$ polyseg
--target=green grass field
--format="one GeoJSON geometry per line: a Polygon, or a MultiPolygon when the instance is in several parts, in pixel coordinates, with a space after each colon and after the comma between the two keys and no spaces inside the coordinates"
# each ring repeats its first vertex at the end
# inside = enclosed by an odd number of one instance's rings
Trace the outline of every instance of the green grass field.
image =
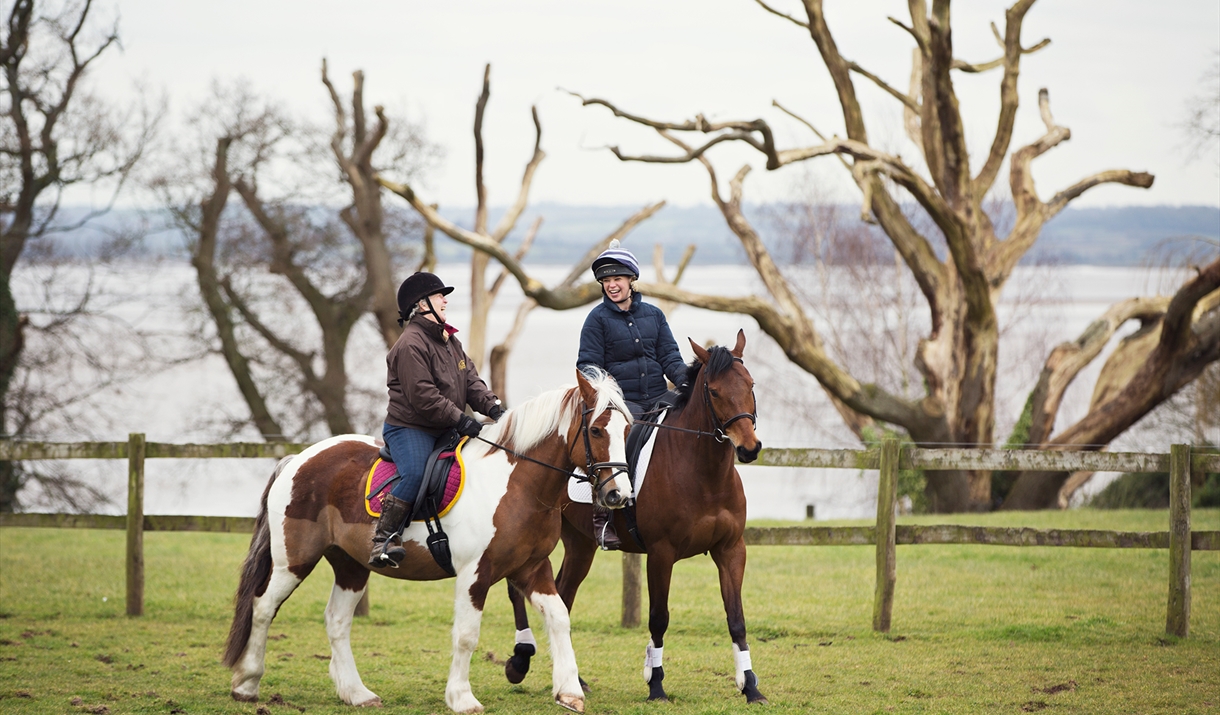
{"type": "MultiPolygon", "coordinates": [[[[893,632],[884,637],[870,631],[875,554],[871,547],[751,547],[744,596],[754,666],[771,706],[749,708],[733,687],[733,662],[713,564],[706,556],[680,563],[675,572],[664,664],[671,703],[647,703],[641,669],[648,630],[619,628],[620,557],[600,555],[573,611],[573,635],[582,676],[594,686],[587,703],[589,713],[710,713],[754,711],[793,713],[1220,713],[1220,552],[1194,552],[1191,637],[1180,641],[1164,638],[1168,567],[1167,551],[900,545],[893,632]]],[[[0,528],[0,713],[257,713],[260,707],[272,715],[349,712],[334,694],[327,670],[329,651],[321,616],[332,582],[324,563],[286,603],[272,628],[261,704],[239,704],[229,698],[229,672],[218,663],[231,616],[231,599],[249,538],[243,535],[147,532],[145,617],[124,616],[124,533],[113,531],[0,528]]],[[[446,713],[443,692],[448,671],[452,583],[410,584],[374,578],[370,617],[357,619],[351,641],[366,684],[381,696],[389,712],[446,713]]],[[[508,685],[497,662],[511,652],[513,625],[503,585],[497,585],[488,606],[471,676],[474,692],[490,713],[563,713],[550,699],[549,659],[544,648],[522,686],[508,685]]],[[[1166,513],[1085,511],[905,518],[905,522],[1135,530],[1165,530],[1166,513]]],[[[1196,510],[1194,529],[1220,529],[1220,510],[1196,510]]],[[[543,641],[540,619],[534,618],[535,634],[543,641]]]]}

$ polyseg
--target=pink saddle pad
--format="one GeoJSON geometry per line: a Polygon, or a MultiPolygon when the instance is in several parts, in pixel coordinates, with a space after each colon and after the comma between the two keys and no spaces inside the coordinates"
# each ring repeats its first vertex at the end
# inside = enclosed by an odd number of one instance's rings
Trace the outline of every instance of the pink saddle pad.
{"type": "MultiPolygon", "coordinates": [[[[393,487],[382,489],[397,473],[395,464],[378,458],[369,472],[368,477],[365,481],[364,494],[366,509],[372,517],[380,517],[383,497],[391,491],[393,487]],[[367,498],[371,494],[377,494],[371,499],[367,498]]],[[[461,494],[464,482],[464,465],[460,455],[453,463],[449,472],[442,501],[438,511],[442,517],[461,494]]],[[[447,458],[453,455],[453,452],[443,452],[440,457],[447,458]]]]}

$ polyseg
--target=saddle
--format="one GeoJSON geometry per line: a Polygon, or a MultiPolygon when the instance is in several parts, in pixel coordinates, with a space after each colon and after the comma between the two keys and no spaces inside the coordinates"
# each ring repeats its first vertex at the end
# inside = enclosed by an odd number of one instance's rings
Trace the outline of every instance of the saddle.
{"type": "MultiPolygon", "coordinates": [[[[436,563],[451,576],[456,574],[452,561],[448,538],[443,529],[440,519],[458,498],[463,487],[462,474],[455,480],[451,476],[455,469],[462,470],[458,451],[467,439],[451,428],[440,435],[437,439],[435,446],[426,463],[420,489],[414,501],[412,511],[408,516],[408,521],[422,520],[429,531],[426,544],[436,563]]],[[[366,497],[370,503],[399,478],[395,476],[366,497]]],[[[379,449],[379,457],[385,462],[392,464],[393,459],[386,445],[379,449]]]]}

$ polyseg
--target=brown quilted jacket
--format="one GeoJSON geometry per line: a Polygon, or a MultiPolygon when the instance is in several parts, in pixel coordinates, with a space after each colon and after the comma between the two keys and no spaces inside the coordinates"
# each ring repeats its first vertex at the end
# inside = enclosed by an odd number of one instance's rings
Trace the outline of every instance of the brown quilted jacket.
{"type": "Polygon", "coordinates": [[[467,404],[476,411],[486,415],[497,399],[478,374],[472,360],[466,354],[452,327],[435,323],[417,314],[407,324],[403,332],[387,355],[389,406],[386,420],[389,424],[414,428],[437,433],[456,425],[467,404]]]}

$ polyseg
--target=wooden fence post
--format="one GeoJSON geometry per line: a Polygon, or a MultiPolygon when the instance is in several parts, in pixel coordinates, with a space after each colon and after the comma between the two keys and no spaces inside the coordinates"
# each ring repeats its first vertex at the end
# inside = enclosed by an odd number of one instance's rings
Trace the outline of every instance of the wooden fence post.
{"type": "Polygon", "coordinates": [[[894,439],[885,439],[881,446],[877,514],[875,533],[876,541],[876,575],[873,616],[873,630],[884,633],[890,632],[893,600],[896,578],[896,493],[899,456],[899,442],[894,439]]]}
{"type": "Polygon", "coordinates": [[[637,553],[622,552],[622,603],[621,624],[622,628],[635,628],[639,626],[641,614],[641,555],[637,553]]]}
{"type": "Polygon", "coordinates": [[[1191,516],[1190,445],[1175,444],[1170,447],[1170,508],[1169,543],[1170,563],[1166,634],[1186,638],[1189,634],[1189,626],[1191,599],[1190,582],[1191,560],[1191,516]]]}
{"type": "Polygon", "coordinates": [[[130,433],[128,443],[128,500],[126,526],[127,537],[126,548],[126,615],[131,616],[142,616],[144,611],[144,559],[143,548],[144,512],[143,505],[144,485],[145,435],[141,433],[130,433]]]}

